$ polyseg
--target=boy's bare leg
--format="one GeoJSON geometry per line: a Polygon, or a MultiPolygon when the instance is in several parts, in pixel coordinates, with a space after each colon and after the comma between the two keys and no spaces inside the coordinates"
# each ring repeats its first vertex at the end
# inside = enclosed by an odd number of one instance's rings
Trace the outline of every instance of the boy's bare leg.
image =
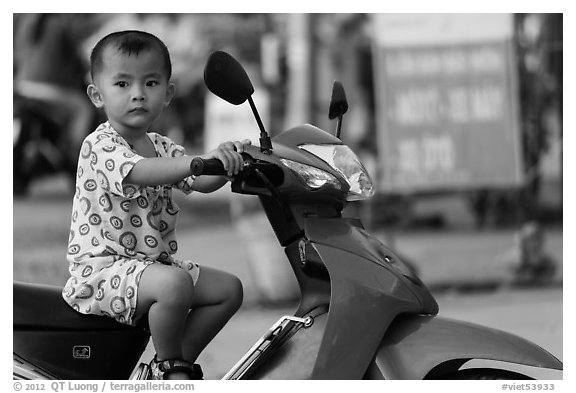
{"type": "Polygon", "coordinates": [[[191,362],[195,362],[200,353],[224,326],[240,307],[243,299],[243,289],[240,280],[235,276],[228,273],[207,267],[202,265],[192,301],[192,308],[185,325],[182,346],[182,351],[185,359],[191,362]]]}
{"type": "MultiPolygon", "coordinates": [[[[182,351],[182,340],[186,319],[194,297],[194,284],[189,274],[180,268],[157,263],[147,267],[142,274],[139,284],[136,314],[136,319],[148,312],[149,325],[158,360],[175,359],[184,359],[182,351]]],[[[167,378],[172,379],[188,379],[187,373],[173,372],[167,378]]]]}

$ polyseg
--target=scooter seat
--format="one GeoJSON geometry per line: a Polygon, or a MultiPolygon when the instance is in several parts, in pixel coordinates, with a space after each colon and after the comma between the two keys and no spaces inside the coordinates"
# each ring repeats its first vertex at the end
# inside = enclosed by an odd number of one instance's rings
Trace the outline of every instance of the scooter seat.
{"type": "Polygon", "coordinates": [[[62,299],[62,287],[40,284],[13,282],[13,330],[106,330],[133,329],[133,327],[119,323],[112,319],[93,315],[84,315],[74,310],[62,299]]]}

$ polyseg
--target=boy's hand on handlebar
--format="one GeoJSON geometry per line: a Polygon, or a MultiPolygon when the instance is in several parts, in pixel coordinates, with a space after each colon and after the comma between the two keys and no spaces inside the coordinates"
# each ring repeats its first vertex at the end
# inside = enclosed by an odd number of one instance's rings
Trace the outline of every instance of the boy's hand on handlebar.
{"type": "Polygon", "coordinates": [[[214,158],[220,159],[229,177],[237,174],[243,169],[243,159],[241,155],[246,145],[251,145],[251,141],[247,139],[241,141],[227,142],[222,143],[215,149],[200,157],[207,159],[214,158]]]}

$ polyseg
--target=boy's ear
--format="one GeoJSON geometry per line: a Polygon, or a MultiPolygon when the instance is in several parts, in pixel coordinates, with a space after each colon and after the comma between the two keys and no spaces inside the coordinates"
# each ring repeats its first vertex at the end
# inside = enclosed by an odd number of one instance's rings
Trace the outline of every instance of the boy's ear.
{"type": "Polygon", "coordinates": [[[94,84],[89,84],[87,88],[87,94],[90,99],[94,105],[98,108],[102,108],[104,105],[101,94],[98,89],[94,84]]]}
{"type": "Polygon", "coordinates": [[[174,83],[169,82],[166,92],[166,96],[165,98],[164,105],[165,107],[169,105],[174,96],[175,96],[176,88],[174,83]]]}

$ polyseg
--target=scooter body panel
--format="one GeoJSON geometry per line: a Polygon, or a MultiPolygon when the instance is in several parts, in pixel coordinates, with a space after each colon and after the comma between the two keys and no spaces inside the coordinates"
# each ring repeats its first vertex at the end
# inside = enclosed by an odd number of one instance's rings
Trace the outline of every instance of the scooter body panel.
{"type": "Polygon", "coordinates": [[[315,245],[318,252],[326,263],[331,279],[331,298],[326,327],[312,375],[312,379],[361,379],[374,355],[375,350],[395,316],[404,312],[419,312],[421,308],[419,301],[408,291],[404,288],[399,278],[390,274],[382,274],[382,267],[372,263],[366,263],[363,258],[340,249],[323,245],[315,245]]]}
{"type": "Polygon", "coordinates": [[[423,379],[434,369],[444,363],[449,362],[458,366],[472,359],[482,359],[506,362],[530,366],[562,370],[562,362],[541,347],[518,336],[495,329],[442,317],[425,315],[402,315],[395,320],[388,330],[375,356],[375,363],[385,379],[417,380],[423,379]]]}
{"type": "Polygon", "coordinates": [[[370,260],[347,251],[341,244],[339,248],[322,244],[311,243],[313,258],[307,252],[304,266],[298,260],[304,257],[296,242],[286,250],[301,288],[302,300],[296,315],[301,318],[310,315],[310,311],[318,308],[329,310],[314,317],[313,326],[299,328],[296,333],[285,338],[280,345],[271,344],[259,360],[254,363],[246,377],[258,379],[362,379],[389,325],[398,314],[409,312],[417,313],[422,311],[422,304],[414,294],[406,288],[406,283],[395,274],[370,260]],[[308,276],[307,268],[317,256],[325,266],[329,279],[329,285],[320,285],[317,276],[308,276]]]}
{"type": "Polygon", "coordinates": [[[84,380],[115,379],[124,380],[129,379],[130,375],[146,347],[149,340],[149,335],[143,331],[133,330],[115,330],[75,331],[21,330],[13,332],[13,351],[26,361],[46,371],[58,379],[84,380]]]}
{"type": "Polygon", "coordinates": [[[288,379],[359,379],[363,377],[390,323],[401,313],[421,313],[427,307],[433,311],[438,309],[436,303],[424,302],[418,292],[410,289],[414,283],[396,270],[376,261],[376,245],[366,249],[362,243],[372,241],[360,228],[357,221],[339,218],[329,219],[310,219],[305,222],[305,237],[299,243],[303,248],[294,243],[286,250],[302,291],[302,300],[297,315],[302,317],[313,307],[325,306],[329,310],[320,328],[316,321],[311,328],[304,328],[284,343],[281,350],[271,351],[270,357],[263,357],[267,361],[254,363],[255,371],[251,377],[260,377],[288,379]],[[318,278],[309,274],[307,269],[312,264],[322,264],[326,270],[328,286],[317,285],[318,278]],[[307,246],[312,247],[312,252],[308,252],[307,246]],[[354,236],[349,235],[354,231],[354,236]]]}
{"type": "Polygon", "coordinates": [[[331,292],[327,325],[312,376],[315,379],[362,379],[378,346],[389,326],[396,316],[402,313],[435,313],[438,309],[437,304],[420,281],[406,270],[402,270],[400,259],[374,237],[363,229],[358,220],[339,218],[307,218],[304,225],[306,238],[310,240],[327,269],[330,278],[331,292]]]}
{"type": "MultiPolygon", "coordinates": [[[[306,237],[316,244],[328,246],[362,258],[360,261],[337,265],[341,269],[330,274],[331,280],[336,273],[341,271],[343,279],[352,271],[359,271],[361,275],[369,273],[362,269],[375,270],[370,273],[376,275],[379,280],[386,279],[387,283],[381,283],[380,292],[387,294],[401,295],[416,300],[421,306],[419,312],[423,313],[434,314],[438,313],[438,304],[427,288],[408,266],[404,264],[401,257],[396,254],[388,247],[372,234],[365,230],[359,220],[346,218],[308,218],[305,222],[305,231],[306,237]]],[[[341,262],[331,257],[322,258],[329,271],[337,269],[336,263],[341,262]]],[[[367,278],[363,277],[360,281],[367,278]]]]}
{"type": "Polygon", "coordinates": [[[13,307],[13,352],[23,360],[36,366],[59,379],[128,379],[138,360],[148,344],[150,333],[146,328],[123,325],[110,318],[81,314],[73,310],[62,298],[62,288],[55,286],[14,282],[13,287],[14,294],[13,307]]]}

